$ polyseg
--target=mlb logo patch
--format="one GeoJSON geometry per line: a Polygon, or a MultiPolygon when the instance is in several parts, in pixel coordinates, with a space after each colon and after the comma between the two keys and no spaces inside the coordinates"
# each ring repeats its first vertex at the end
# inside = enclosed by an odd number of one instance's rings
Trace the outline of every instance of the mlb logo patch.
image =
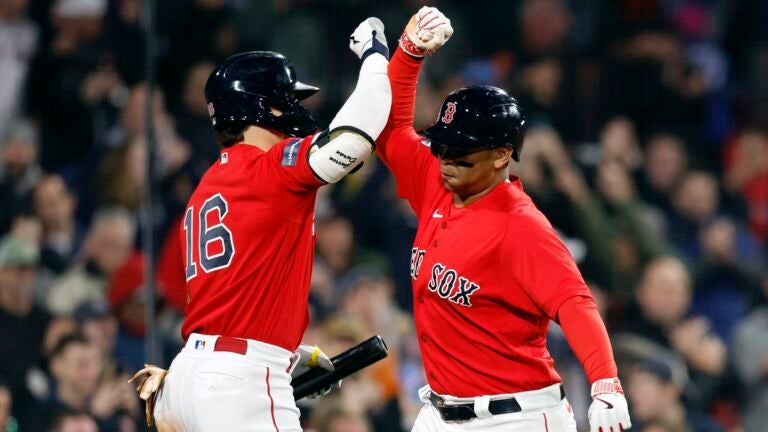
{"type": "Polygon", "coordinates": [[[215,111],[212,103],[208,103],[207,106],[209,117],[213,117],[215,115],[215,111]]]}
{"type": "Polygon", "coordinates": [[[296,139],[284,147],[282,160],[281,165],[284,166],[296,166],[299,147],[301,141],[300,139],[296,139]]]}
{"type": "Polygon", "coordinates": [[[201,350],[205,348],[205,341],[200,340],[196,340],[194,345],[194,349],[199,349],[201,350]]]}
{"type": "Polygon", "coordinates": [[[220,164],[222,165],[228,163],[228,152],[222,152],[220,156],[220,164]]]}

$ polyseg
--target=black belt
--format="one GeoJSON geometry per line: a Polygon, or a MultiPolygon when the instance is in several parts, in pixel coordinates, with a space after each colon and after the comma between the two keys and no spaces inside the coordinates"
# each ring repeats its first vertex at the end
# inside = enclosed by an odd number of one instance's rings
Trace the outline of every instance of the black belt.
{"type": "MultiPolygon", "coordinates": [[[[432,392],[429,397],[430,402],[438,411],[442,420],[448,422],[467,421],[477,417],[474,410],[474,403],[456,404],[447,405],[446,400],[440,396],[432,392]]],[[[493,415],[516,413],[522,411],[520,404],[513,396],[506,399],[490,400],[488,407],[488,411],[493,415]]],[[[560,395],[561,401],[565,396],[565,391],[562,385],[560,385],[560,395]]]]}

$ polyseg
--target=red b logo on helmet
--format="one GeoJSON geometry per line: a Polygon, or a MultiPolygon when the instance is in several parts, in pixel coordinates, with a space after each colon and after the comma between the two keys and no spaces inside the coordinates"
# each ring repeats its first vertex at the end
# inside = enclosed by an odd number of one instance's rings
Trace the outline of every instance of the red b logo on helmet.
{"type": "Polygon", "coordinates": [[[454,102],[450,102],[446,104],[446,109],[444,114],[441,120],[442,122],[447,124],[452,122],[454,114],[455,114],[456,110],[456,103],[454,102]]]}

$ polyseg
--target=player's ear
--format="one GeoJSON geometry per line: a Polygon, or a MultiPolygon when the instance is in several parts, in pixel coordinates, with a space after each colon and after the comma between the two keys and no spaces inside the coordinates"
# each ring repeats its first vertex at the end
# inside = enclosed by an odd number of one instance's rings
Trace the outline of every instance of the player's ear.
{"type": "Polygon", "coordinates": [[[499,170],[504,169],[508,166],[512,153],[512,148],[508,147],[503,147],[494,149],[494,157],[493,162],[494,168],[499,170]]]}

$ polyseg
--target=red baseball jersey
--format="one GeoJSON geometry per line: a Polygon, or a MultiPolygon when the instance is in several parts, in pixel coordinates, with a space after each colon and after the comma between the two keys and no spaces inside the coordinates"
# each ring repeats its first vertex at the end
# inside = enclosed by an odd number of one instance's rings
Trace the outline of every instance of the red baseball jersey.
{"type": "Polygon", "coordinates": [[[293,351],[299,344],[308,322],[307,306],[314,247],[314,209],[317,188],[324,183],[313,174],[308,162],[308,152],[312,136],[306,138],[284,140],[266,152],[254,146],[241,143],[222,150],[218,161],[208,169],[188,203],[180,232],[187,280],[187,302],[182,332],[185,339],[193,332],[258,340],[293,351]]]}
{"type": "Polygon", "coordinates": [[[435,392],[462,397],[507,393],[539,389],[561,381],[546,347],[546,334],[549,322],[556,317],[560,305],[573,297],[591,296],[570,254],[550,224],[524,191],[518,180],[502,182],[485,196],[468,206],[461,208],[454,206],[452,193],[444,188],[440,177],[439,162],[412,128],[413,95],[419,64],[398,51],[390,62],[390,77],[393,87],[393,106],[390,121],[379,139],[377,152],[396,178],[399,196],[406,198],[418,216],[419,224],[411,255],[411,273],[416,327],[428,382],[435,392]]]}

